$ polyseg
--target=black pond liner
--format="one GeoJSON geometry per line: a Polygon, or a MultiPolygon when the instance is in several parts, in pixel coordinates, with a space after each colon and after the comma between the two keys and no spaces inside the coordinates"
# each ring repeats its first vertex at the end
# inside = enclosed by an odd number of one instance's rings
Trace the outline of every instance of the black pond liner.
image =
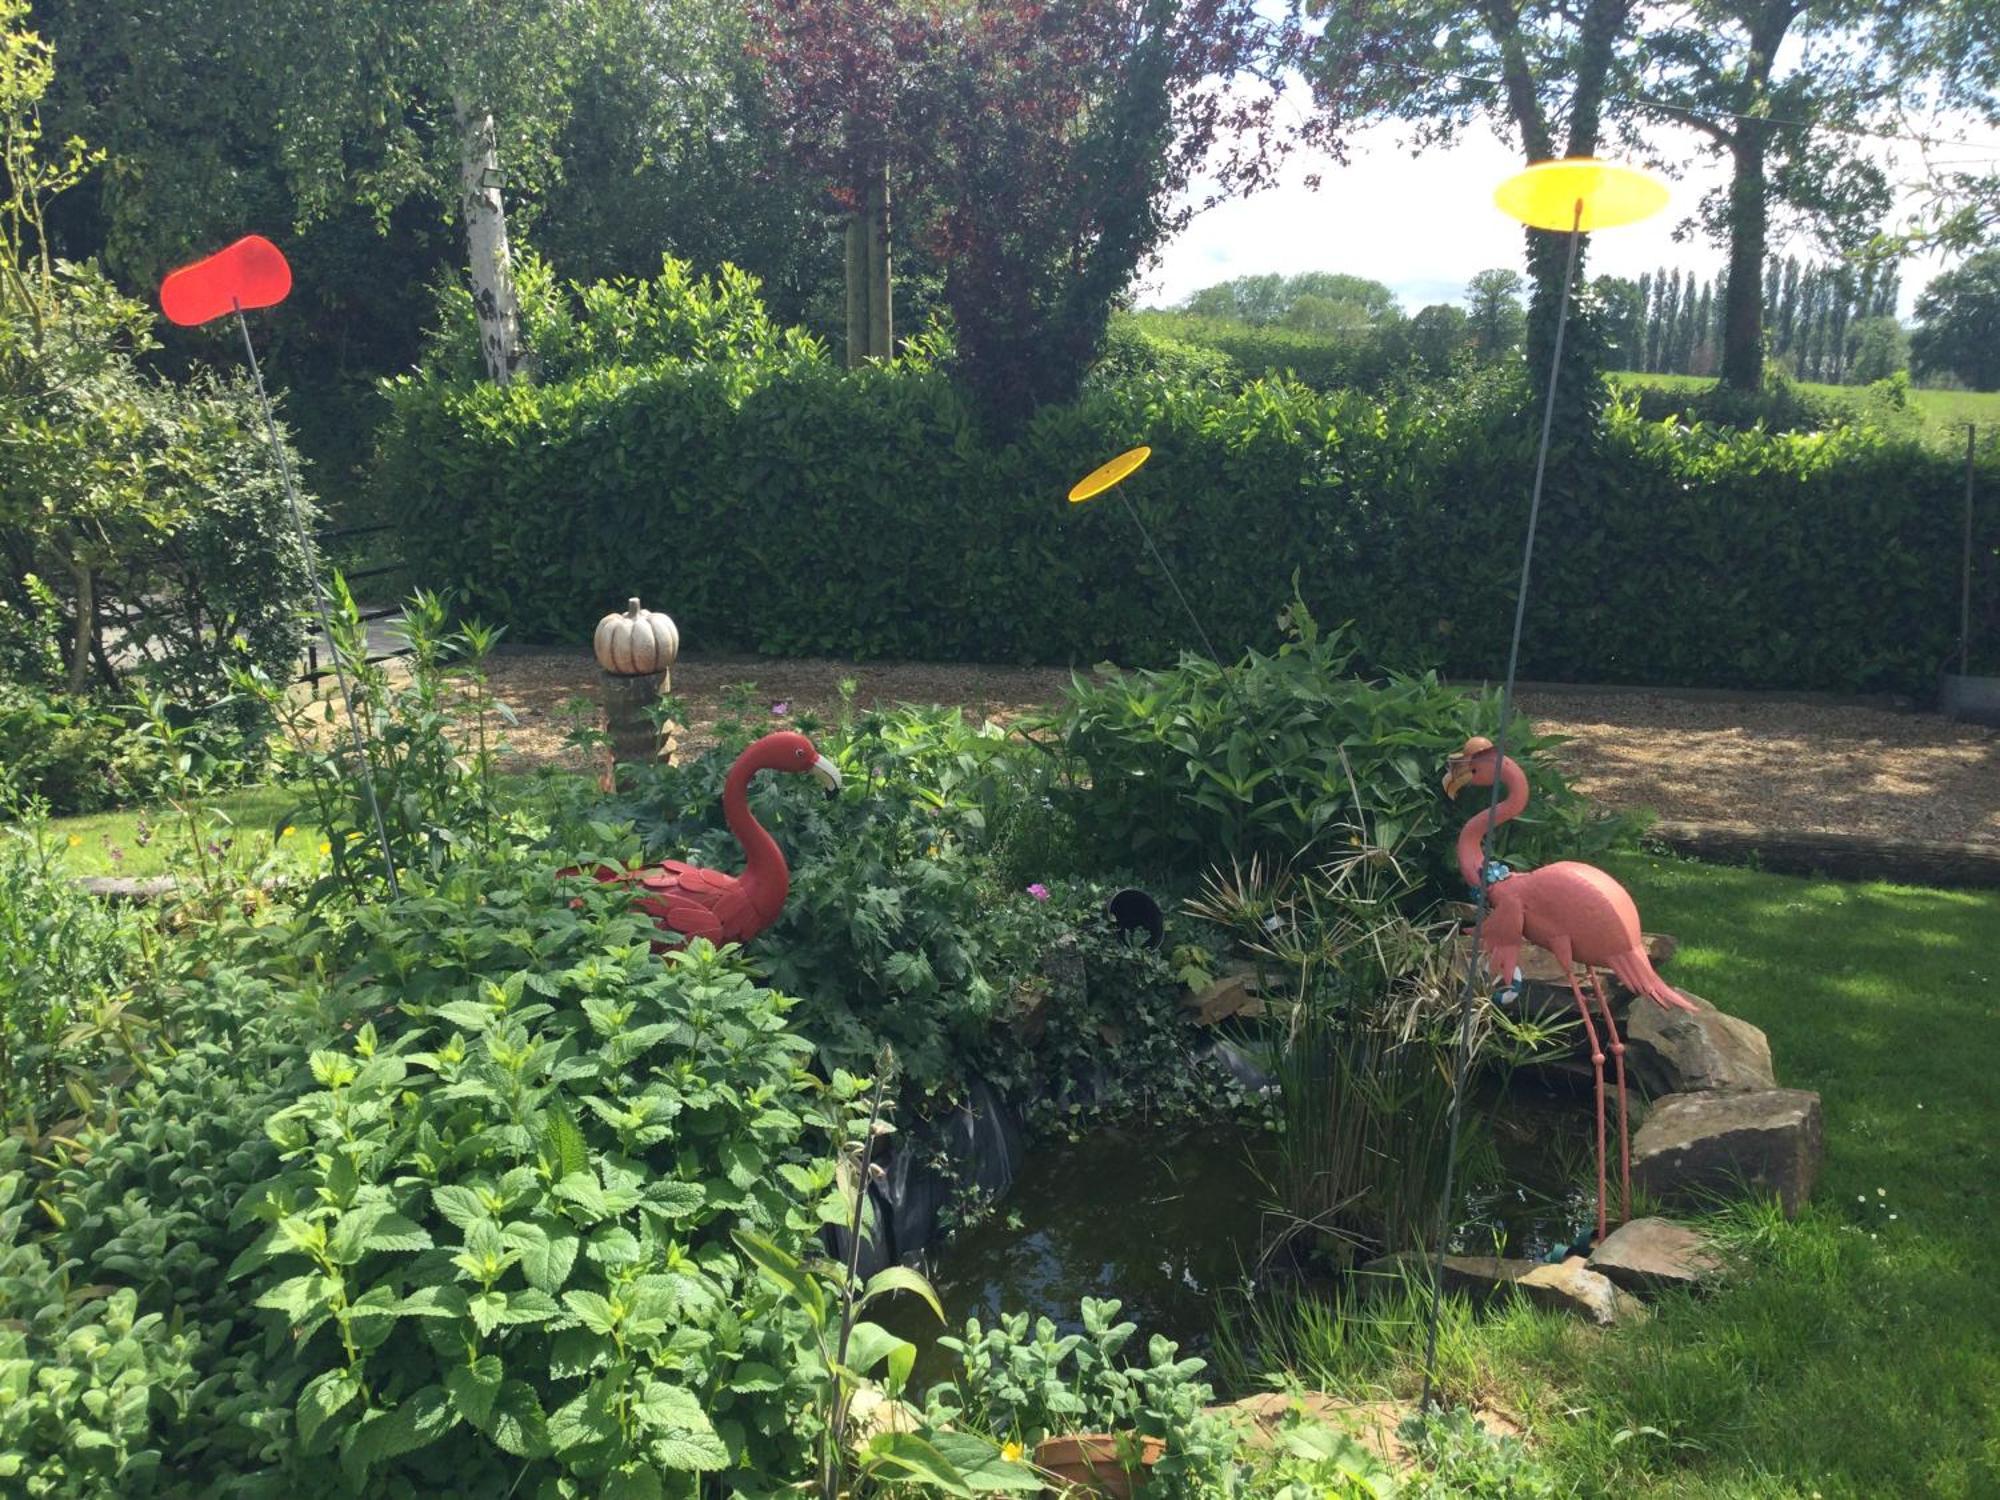
{"type": "Polygon", "coordinates": [[[1109,898],[1105,909],[1120,934],[1128,939],[1136,935],[1141,937],[1142,946],[1156,950],[1163,945],[1165,933],[1164,915],[1156,900],[1144,891],[1127,887],[1115,893],[1109,898]]]}

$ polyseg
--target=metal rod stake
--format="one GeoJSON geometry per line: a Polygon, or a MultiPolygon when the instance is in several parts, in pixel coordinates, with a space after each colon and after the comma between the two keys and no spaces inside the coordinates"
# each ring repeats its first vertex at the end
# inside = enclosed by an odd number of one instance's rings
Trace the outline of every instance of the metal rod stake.
{"type": "MultiPolygon", "coordinates": [[[[1491,838],[1503,787],[1497,768],[1504,765],[1538,519],[1557,396],[1563,346],[1580,241],[1583,203],[1579,198],[1575,207],[1555,335],[1509,652],[1495,743],[1495,769],[1481,851],[1491,858],[1483,840],[1491,838]]],[[[1460,1025],[1450,1107],[1444,1187],[1439,1215],[1427,1325],[1420,1412],[1430,1408],[1434,1393],[1436,1351],[1450,1213],[1452,1207],[1465,1082],[1469,1068],[1481,937],[1490,906],[1482,863],[1481,883],[1476,894],[1476,913],[1461,1002],[1460,1025]]],[[[1503,984],[1511,976],[1498,976],[1503,984]]]]}
{"type": "Polygon", "coordinates": [[[341,688],[343,704],[370,811],[380,845],[390,896],[400,896],[399,883],[354,697],[354,692],[334,636],[331,607],[290,467],[276,428],[274,415],[240,301],[233,304],[266,426],[267,436],[281,478],[312,586],[319,622],[328,642],[330,657],[341,688]]]}

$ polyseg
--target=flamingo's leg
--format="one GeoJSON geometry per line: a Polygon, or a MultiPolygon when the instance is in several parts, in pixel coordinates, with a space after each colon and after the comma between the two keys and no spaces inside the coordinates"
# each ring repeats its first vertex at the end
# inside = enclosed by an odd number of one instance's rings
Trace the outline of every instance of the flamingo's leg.
{"type": "Polygon", "coordinates": [[[1624,1060],[1625,1046],[1613,1019],[1608,997],[1600,973],[1591,967],[1588,972],[1595,997],[1603,1016],[1615,1070],[1620,1142],[1621,1178],[1621,1223],[1630,1219],[1630,1153],[1627,1118],[1628,1100],[1624,1060]]]}
{"type": "Polygon", "coordinates": [[[1601,1242],[1607,1234],[1606,1190],[1606,1160],[1605,1057],[1586,997],[1578,984],[1573,967],[1567,965],[1569,972],[1569,983],[1588,1037],[1595,1077],[1596,1154],[1597,1178],[1597,1239],[1601,1242]]]}

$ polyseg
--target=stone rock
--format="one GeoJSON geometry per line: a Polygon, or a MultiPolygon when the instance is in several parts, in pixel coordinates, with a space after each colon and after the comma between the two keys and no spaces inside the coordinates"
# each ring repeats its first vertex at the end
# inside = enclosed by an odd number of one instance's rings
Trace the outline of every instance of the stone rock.
{"type": "Polygon", "coordinates": [[[1823,1123],[1819,1095],[1803,1090],[1770,1089],[1754,1092],[1673,1094],[1655,1102],[1632,1142],[1632,1176],[1634,1185],[1670,1207],[1702,1209],[1716,1197],[1777,1196],[1787,1216],[1794,1216],[1809,1196],[1823,1156],[1823,1123]]]}
{"type": "MultiPolygon", "coordinates": [[[[1559,1023],[1576,1019],[1577,1009],[1565,969],[1550,952],[1534,944],[1523,943],[1518,962],[1522,978],[1517,996],[1509,1007],[1516,1016],[1544,1023],[1559,1023]]],[[[1668,934],[1644,933],[1641,939],[1656,970],[1665,965],[1678,949],[1677,939],[1668,934]]],[[[1621,1028],[1633,995],[1607,970],[1603,973],[1607,996],[1621,1028]]],[[[1451,970],[1455,982],[1463,983],[1465,954],[1470,950],[1472,939],[1469,929],[1456,940],[1458,947],[1451,970]]],[[[1450,908],[1469,923],[1476,913],[1468,903],[1450,908]]],[[[1587,1044],[1579,1026],[1576,1041],[1578,1051],[1588,1054],[1587,1044]]]]}
{"type": "Polygon", "coordinates": [[[1514,1285],[1536,1306],[1573,1315],[1598,1326],[1609,1326],[1646,1316],[1644,1305],[1605,1276],[1588,1268],[1583,1257],[1577,1255],[1557,1264],[1539,1264],[1519,1278],[1514,1285]]]}
{"type": "Polygon", "coordinates": [[[1651,1096],[1712,1091],[1767,1091],[1776,1088],[1768,1039],[1758,1027],[1718,1010],[1700,997],[1683,992],[1698,1008],[1692,1012],[1666,1008],[1649,1001],[1634,1002],[1628,1013],[1624,1035],[1628,1076],[1651,1096]]]}
{"type": "Polygon", "coordinates": [[[1722,1269],[1720,1260],[1709,1250],[1703,1236],[1684,1226],[1662,1218],[1634,1219],[1618,1227],[1591,1252],[1587,1266],[1629,1292],[1650,1296],[1672,1288],[1691,1288],[1717,1275],[1722,1269]]]}
{"type": "MultiPolygon", "coordinates": [[[[1482,1306],[1512,1287],[1540,1264],[1531,1260],[1502,1257],[1447,1255],[1442,1261],[1444,1291],[1463,1295],[1482,1306]]],[[[1374,1292],[1393,1291],[1407,1278],[1428,1284],[1434,1262],[1432,1257],[1419,1251],[1408,1251],[1371,1260],[1358,1268],[1363,1287],[1374,1292]]]]}
{"type": "Polygon", "coordinates": [[[1197,1024],[1207,1026],[1238,1015],[1252,1018],[1264,1015],[1265,1007],[1256,965],[1243,962],[1232,962],[1206,987],[1185,997],[1182,1003],[1197,1024]]]}
{"type": "MultiPolygon", "coordinates": [[[[1443,1286],[1448,1293],[1463,1294],[1480,1307],[1516,1291],[1538,1306],[1578,1316],[1601,1327],[1644,1315],[1643,1305],[1603,1276],[1587,1269],[1582,1257],[1573,1257],[1557,1266],[1518,1258],[1447,1255],[1443,1262],[1443,1286]]],[[[1432,1262],[1430,1257],[1412,1251],[1367,1262],[1359,1271],[1363,1277],[1394,1278],[1373,1283],[1376,1290],[1392,1288],[1406,1274],[1427,1282],[1432,1262]]]]}

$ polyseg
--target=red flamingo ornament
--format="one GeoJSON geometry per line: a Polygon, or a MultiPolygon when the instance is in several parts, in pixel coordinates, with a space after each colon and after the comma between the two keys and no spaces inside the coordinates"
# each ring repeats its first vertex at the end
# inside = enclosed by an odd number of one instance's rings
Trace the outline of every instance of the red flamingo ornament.
{"type": "Polygon", "coordinates": [[[1638,912],[1630,894],[1605,871],[1577,862],[1561,862],[1519,873],[1485,857],[1485,842],[1490,833],[1525,810],[1529,797],[1526,774],[1511,757],[1499,757],[1491,740],[1474,736],[1449,760],[1443,786],[1448,798],[1467,785],[1491,790],[1497,774],[1506,794],[1495,810],[1479,812],[1464,825],[1456,841],[1460,873],[1472,890],[1484,890],[1488,909],[1479,937],[1494,975],[1505,985],[1516,976],[1523,939],[1547,950],[1563,965],[1590,1044],[1595,1083],[1597,1158],[1597,1232],[1600,1242],[1606,1234],[1606,1159],[1605,1052],[1575,968],[1583,965],[1601,1014],[1615,1068],[1621,1155],[1622,1218],[1630,1213],[1630,1167],[1624,1051],[1599,970],[1608,969],[1630,990],[1668,1009],[1695,1010],[1694,1005],[1660,979],[1645,950],[1638,912]]]}
{"type": "Polygon", "coordinates": [[[754,819],[746,799],[750,781],[759,770],[814,775],[834,791],[842,785],[838,769],[802,733],[781,730],[756,740],[734,762],[724,784],[723,803],[727,825],[745,852],[745,869],[739,877],[672,859],[626,871],[602,865],[593,872],[600,882],[633,884],[641,892],[632,903],[675,941],[655,945],[662,952],[699,936],[717,944],[746,942],[772,925],[781,913],[789,888],[789,871],[777,843],[754,819]]]}

